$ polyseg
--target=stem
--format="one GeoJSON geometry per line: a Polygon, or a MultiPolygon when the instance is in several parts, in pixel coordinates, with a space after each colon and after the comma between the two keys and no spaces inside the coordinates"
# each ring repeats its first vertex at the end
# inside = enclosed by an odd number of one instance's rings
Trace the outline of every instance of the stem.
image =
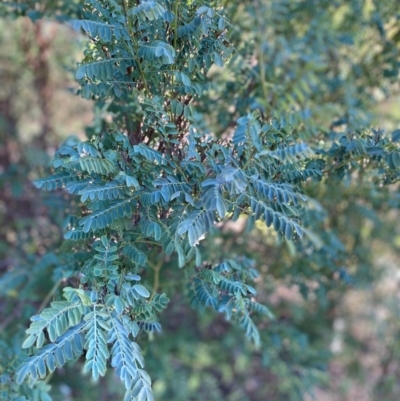
{"type": "Polygon", "coordinates": [[[178,28],[178,16],[179,0],[176,0],[175,4],[175,8],[174,12],[175,16],[174,33],[174,47],[176,51],[177,46],[178,28]]]}
{"type": "Polygon", "coordinates": [[[52,372],[45,378],[44,382],[45,384],[49,383],[52,378],[54,372],[52,372]]]}
{"type": "Polygon", "coordinates": [[[53,287],[47,295],[42,302],[39,307],[39,311],[40,313],[47,304],[54,295],[58,289],[62,281],[62,279],[59,279],[54,285],[53,287]]]}
{"type": "Polygon", "coordinates": [[[258,17],[256,18],[258,25],[258,27],[260,31],[259,33],[258,54],[260,73],[260,78],[262,90],[265,101],[266,102],[268,97],[267,86],[265,70],[265,63],[262,45],[262,35],[263,37],[261,30],[263,25],[261,20],[260,19],[261,14],[260,10],[262,6],[259,1],[257,1],[257,6],[258,9],[259,10],[255,9],[255,15],[258,17]]]}
{"type": "Polygon", "coordinates": [[[230,0],[224,0],[222,3],[222,7],[225,9],[227,6],[230,0]]]}
{"type": "MultiPolygon", "coordinates": [[[[178,14],[179,0],[176,0],[174,12],[175,17],[174,26],[174,46],[173,46],[176,52],[177,45],[178,29],[178,14]]],[[[171,82],[172,88],[174,84],[175,75],[173,74],[172,73],[171,82]]],[[[172,112],[171,110],[171,117],[173,120],[172,112]]],[[[171,97],[173,98],[177,97],[175,96],[171,97]]]]}
{"type": "Polygon", "coordinates": [[[131,19],[129,18],[127,14],[127,10],[129,6],[128,0],[121,0],[122,5],[124,12],[125,17],[128,27],[129,34],[136,53],[135,57],[141,77],[143,82],[144,88],[148,91],[147,83],[145,77],[140,61],[137,55],[138,53],[138,46],[134,39],[134,33],[132,27],[131,19]]]}
{"type": "Polygon", "coordinates": [[[360,155],[351,159],[345,160],[339,163],[333,165],[329,167],[322,171],[323,173],[327,173],[338,169],[342,167],[352,163],[353,162],[357,162],[362,160],[367,157],[365,156],[367,155],[360,155]]]}
{"type": "Polygon", "coordinates": [[[159,287],[159,278],[161,267],[162,267],[163,259],[161,258],[156,265],[152,264],[151,265],[151,266],[154,271],[154,279],[152,293],[150,298],[150,302],[153,299],[157,292],[159,287]]]}
{"type": "Polygon", "coordinates": [[[253,160],[253,157],[255,153],[254,149],[251,153],[251,154],[245,164],[241,169],[244,171],[249,165],[253,160]]]}

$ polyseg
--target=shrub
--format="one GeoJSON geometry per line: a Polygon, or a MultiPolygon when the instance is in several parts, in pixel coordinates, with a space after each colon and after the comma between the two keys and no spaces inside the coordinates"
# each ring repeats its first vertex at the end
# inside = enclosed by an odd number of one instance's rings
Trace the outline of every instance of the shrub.
{"type": "MultiPolygon", "coordinates": [[[[31,391],[47,392],[46,377],[70,361],[83,361],[83,371],[97,380],[112,368],[125,387],[125,400],[153,400],[152,387],[141,347],[146,346],[151,366],[163,353],[156,348],[168,334],[156,334],[171,324],[173,313],[161,326],[160,321],[171,298],[175,307],[184,309],[181,325],[192,321],[182,296],[197,310],[215,310],[241,329],[268,368],[268,358],[275,358],[281,370],[272,365],[269,371],[281,378],[280,392],[286,396],[284,378],[288,374],[300,396],[319,379],[317,345],[302,355],[302,351],[317,333],[307,328],[305,337],[294,316],[289,326],[282,324],[285,315],[268,304],[268,276],[296,284],[306,303],[316,295],[318,313],[324,313],[341,289],[372,274],[361,267],[371,265],[371,255],[365,252],[360,223],[399,204],[389,185],[398,182],[400,169],[399,130],[389,133],[371,127],[370,107],[377,89],[390,91],[398,72],[398,36],[385,32],[390,23],[390,3],[370,9],[357,1],[337,1],[335,12],[330,2],[303,0],[235,4],[193,1],[87,1],[68,24],[88,37],[86,51],[76,71],[80,96],[94,101],[97,117],[84,142],[71,137],[57,149],[52,166],[55,172],[34,182],[42,190],[64,189],[70,196],[70,212],[55,274],[62,289],[51,303],[32,317],[23,346],[28,355],[16,370],[15,381],[21,385],[26,379],[33,390],[11,386],[4,395],[12,399],[31,391]],[[260,259],[264,242],[250,238],[255,230],[278,244],[265,266],[260,259]],[[246,226],[242,241],[228,230],[243,221],[246,226]],[[284,359],[287,337],[293,354],[291,364],[284,359]],[[238,247],[217,246],[224,237],[238,247]],[[373,39],[380,45],[364,53],[373,39]],[[326,293],[335,287],[331,300],[326,293]],[[288,252],[279,244],[287,244],[288,252]]],[[[177,379],[168,388],[175,400],[183,386],[177,379]]],[[[164,361],[152,369],[159,376],[166,375],[164,361]]],[[[258,383],[257,400],[269,393],[258,383]]],[[[232,391],[214,397],[236,400],[232,391]]],[[[215,329],[224,324],[216,320],[215,329]]]]}

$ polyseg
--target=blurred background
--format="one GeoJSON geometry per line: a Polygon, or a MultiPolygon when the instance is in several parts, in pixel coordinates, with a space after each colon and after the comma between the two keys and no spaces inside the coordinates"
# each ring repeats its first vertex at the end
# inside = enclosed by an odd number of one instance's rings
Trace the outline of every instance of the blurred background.
{"type": "MultiPolygon", "coordinates": [[[[182,295],[172,296],[168,310],[162,316],[163,332],[155,345],[150,339],[143,347],[148,371],[154,380],[154,391],[156,400],[297,401],[398,401],[400,392],[400,238],[399,187],[394,184],[376,192],[356,181],[335,186],[308,185],[308,194],[319,199],[327,214],[319,223],[320,239],[326,244],[312,256],[300,252],[288,242],[279,242],[273,232],[261,226],[248,233],[244,224],[224,225],[218,237],[210,237],[202,245],[222,256],[236,251],[254,259],[263,276],[257,284],[261,301],[265,302],[278,318],[272,322],[260,322],[263,346],[256,352],[222,316],[195,313],[182,295]],[[341,262],[345,267],[342,275],[336,268],[341,262]],[[330,254],[340,255],[337,260],[330,260],[330,254]]],[[[31,180],[48,173],[50,159],[61,142],[73,134],[84,140],[86,130],[102,117],[91,102],[76,96],[74,70],[84,51],[86,39],[63,24],[40,19],[33,22],[28,16],[9,16],[0,17],[0,374],[9,373],[18,362],[15,357],[30,316],[55,295],[67,263],[59,261],[57,251],[62,243],[62,227],[68,208],[68,199],[63,192],[45,193],[34,188],[31,180]]],[[[328,2],[297,1],[297,10],[289,2],[261,0],[258,10],[263,19],[259,21],[251,1],[239,6],[227,1],[228,14],[237,28],[231,36],[245,49],[243,58],[248,57],[248,70],[261,71],[260,58],[251,59],[260,42],[273,97],[280,99],[285,93],[308,97],[316,116],[309,130],[317,129],[341,108],[360,105],[372,125],[390,131],[400,126],[400,103],[398,77],[388,81],[380,72],[385,49],[369,51],[379,34],[359,16],[382,17],[382,26],[389,29],[393,46],[398,50],[400,30],[394,4],[383,1],[379,9],[374,1],[328,2]],[[311,59],[312,67],[290,56],[299,54],[299,36],[323,47],[322,52],[335,60],[336,42],[323,41],[327,31],[349,35],[354,45],[341,53],[344,71],[356,58],[361,70],[352,74],[341,74],[342,82],[330,83],[339,89],[316,93],[308,82],[308,73],[318,83],[325,70],[319,59],[311,59]],[[307,28],[312,22],[316,38],[308,37],[307,28]],[[295,63],[293,70],[281,68],[286,63],[295,63]],[[244,35],[241,43],[234,35],[244,35]]],[[[81,366],[70,364],[50,378],[53,400],[79,401],[120,399],[122,392],[111,374],[95,385],[80,373],[81,366]]],[[[237,83],[231,75],[215,71],[216,89],[223,87],[229,98],[237,83]]],[[[224,130],[216,107],[209,117],[217,132],[224,130]]],[[[171,262],[171,268],[164,271],[166,281],[177,277],[171,262]]],[[[270,100],[271,109],[285,108],[281,102],[270,100]]],[[[215,95],[219,107],[229,107],[215,95]]],[[[257,91],[262,89],[259,84],[249,91],[257,91]]],[[[242,87],[249,88],[249,82],[241,82],[242,87]]]]}

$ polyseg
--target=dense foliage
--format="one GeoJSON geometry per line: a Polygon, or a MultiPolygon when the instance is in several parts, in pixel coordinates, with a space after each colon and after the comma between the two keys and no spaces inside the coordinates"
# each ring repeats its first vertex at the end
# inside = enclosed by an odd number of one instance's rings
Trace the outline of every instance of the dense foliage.
{"type": "MultiPolygon", "coordinates": [[[[330,319],[327,311],[346,286],[372,277],[369,241],[362,230],[366,217],[379,226],[379,214],[399,207],[398,184],[400,173],[400,130],[387,133],[375,127],[370,105],[395,91],[398,77],[400,29],[393,24],[394,5],[389,2],[335,1],[262,1],[239,4],[195,1],[89,1],[81,5],[72,1],[45,7],[4,2],[7,12],[29,15],[33,19],[55,15],[88,38],[87,47],[74,76],[80,83],[79,95],[95,102],[96,118],[87,131],[88,141],[69,138],[56,151],[51,174],[34,180],[40,190],[65,190],[68,195],[68,216],[64,223],[65,239],[56,254],[46,254],[55,285],[32,319],[16,363],[2,370],[2,389],[5,399],[47,399],[47,377],[70,361],[80,361],[95,381],[112,369],[122,382],[126,400],[153,400],[150,371],[165,384],[156,391],[166,399],[195,399],[196,387],[184,387],[185,375],[168,376],[174,361],[167,356],[174,338],[183,344],[179,359],[189,358],[205,331],[215,328],[207,354],[228,353],[233,336],[217,314],[222,314],[250,340],[257,363],[287,382],[277,390],[266,389],[261,380],[251,395],[226,387],[206,369],[200,385],[214,389],[207,399],[256,399],[301,397],[319,380],[323,346],[318,344],[319,328],[308,328],[306,318],[298,325],[294,316],[287,324],[285,312],[271,306],[269,281],[286,280],[296,285],[305,302],[315,302],[315,327],[330,319]],[[179,334],[179,325],[191,325],[195,317],[186,304],[199,311],[214,311],[217,320],[193,327],[194,339],[187,333],[179,334]],[[174,310],[183,316],[174,324],[174,310]]],[[[33,291],[23,282],[13,280],[19,269],[10,269],[3,277],[21,291],[33,291]]],[[[252,367],[244,370],[250,376],[252,367]]]]}

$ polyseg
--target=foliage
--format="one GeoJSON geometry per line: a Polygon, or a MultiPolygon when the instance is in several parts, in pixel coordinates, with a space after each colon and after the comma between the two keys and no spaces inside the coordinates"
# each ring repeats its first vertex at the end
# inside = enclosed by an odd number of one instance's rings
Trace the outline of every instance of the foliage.
{"type": "MultiPolygon", "coordinates": [[[[58,281],[65,283],[62,294],[32,317],[23,346],[30,355],[20,363],[15,376],[18,385],[27,379],[32,391],[47,391],[42,379],[70,361],[84,360],[83,370],[97,380],[112,367],[125,386],[125,400],[153,400],[151,384],[139,345],[146,344],[146,337],[160,343],[161,318],[170,298],[184,294],[196,310],[214,309],[238,326],[255,345],[264,364],[280,377],[288,374],[300,399],[319,377],[315,353],[312,349],[301,355],[309,340],[295,327],[285,326],[267,301],[265,267],[256,265],[251,249],[223,252],[211,244],[223,235],[219,228],[245,219],[246,237],[256,230],[287,245],[293,255],[289,264],[282,246],[272,263],[285,272],[273,271],[274,278],[287,278],[298,286],[307,303],[312,292],[317,293],[318,312],[329,306],[326,294],[332,287],[349,284],[366,256],[357,250],[358,262],[351,262],[352,250],[340,239],[351,232],[334,219],[351,216],[349,206],[344,216],[336,216],[331,201],[355,198],[359,208],[366,201],[364,212],[371,220],[380,198],[387,200],[386,209],[398,206],[398,199],[383,185],[397,184],[400,172],[399,130],[389,134],[371,127],[370,107],[376,89],[389,92],[398,73],[398,34],[386,31],[391,22],[390,6],[364,6],[359,2],[278,1],[220,5],[215,2],[185,1],[89,1],[80,10],[72,1],[65,12],[72,17],[68,24],[88,37],[87,49],[75,75],[80,84],[79,95],[94,101],[98,116],[84,143],[71,137],[58,148],[53,163],[54,174],[36,179],[36,186],[44,190],[64,190],[71,195],[64,242],[57,260],[58,281]],[[382,45],[366,57],[363,52],[372,37],[382,45]],[[285,337],[296,352],[285,360],[285,337]],[[355,182],[366,194],[345,193],[355,182]],[[328,22],[333,7],[339,7],[332,22],[328,22]],[[360,32],[359,26],[369,26],[365,34],[360,32]],[[268,24],[260,15],[269,16],[268,24]]],[[[26,390],[11,386],[5,397],[15,399],[26,390]]],[[[178,384],[169,396],[180,400],[178,384]]],[[[288,398],[291,390],[279,390],[288,398]]],[[[265,400],[268,394],[254,396],[265,400]]],[[[317,335],[309,329],[309,338],[317,335]]]]}

